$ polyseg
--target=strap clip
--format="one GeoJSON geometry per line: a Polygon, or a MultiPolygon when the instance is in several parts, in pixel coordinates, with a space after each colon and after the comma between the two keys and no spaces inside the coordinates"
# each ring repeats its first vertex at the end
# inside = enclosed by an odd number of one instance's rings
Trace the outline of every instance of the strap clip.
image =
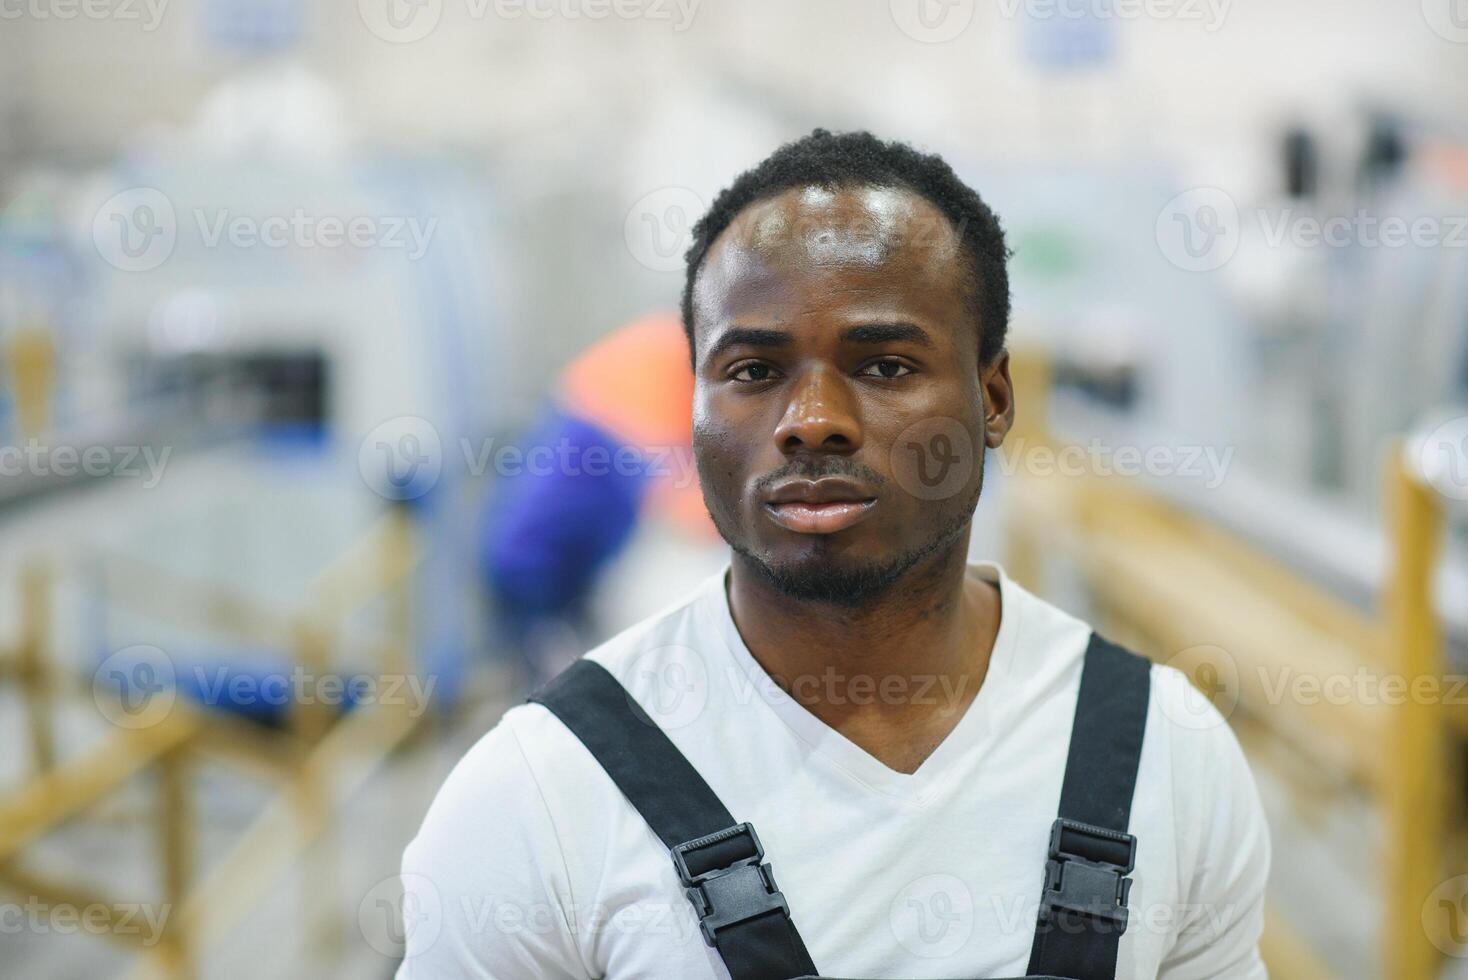
{"type": "Polygon", "coordinates": [[[1063,818],[1058,818],[1052,826],[1045,886],[1040,913],[1041,923],[1053,924],[1059,911],[1077,913],[1112,923],[1118,935],[1125,933],[1128,923],[1127,901],[1132,880],[1126,877],[1135,867],[1136,836],[1063,818]]]}
{"type": "Polygon", "coordinates": [[[764,850],[751,824],[745,822],[701,838],[676,845],[670,850],[679,878],[700,918],[700,924],[706,943],[713,947],[720,930],[775,911],[790,914],[783,894],[776,887],[770,866],[763,863],[764,850]]]}

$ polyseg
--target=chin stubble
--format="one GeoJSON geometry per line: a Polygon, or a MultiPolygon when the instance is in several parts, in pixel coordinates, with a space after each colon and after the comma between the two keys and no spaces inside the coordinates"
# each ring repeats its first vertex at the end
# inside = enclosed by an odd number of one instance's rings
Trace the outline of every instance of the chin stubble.
{"type": "Polygon", "coordinates": [[[976,489],[969,506],[944,524],[925,542],[886,561],[851,564],[821,560],[819,555],[797,562],[774,566],[731,537],[717,520],[716,526],[733,551],[743,557],[781,594],[794,600],[850,608],[870,602],[892,590],[908,572],[927,559],[951,548],[962,535],[977,505],[981,487],[976,489]]]}

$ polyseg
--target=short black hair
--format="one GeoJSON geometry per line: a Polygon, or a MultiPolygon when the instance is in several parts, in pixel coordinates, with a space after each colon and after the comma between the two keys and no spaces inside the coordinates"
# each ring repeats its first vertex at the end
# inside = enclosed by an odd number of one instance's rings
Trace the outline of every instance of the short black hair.
{"type": "Polygon", "coordinates": [[[693,228],[691,244],[685,255],[686,267],[681,313],[692,357],[694,348],[693,297],[696,277],[711,245],[745,207],[794,187],[817,186],[832,190],[849,186],[899,187],[912,191],[938,208],[953,224],[969,257],[971,306],[979,333],[979,363],[989,365],[1004,347],[1010,313],[1010,293],[1006,262],[1010,255],[999,219],[972,188],[963,183],[939,155],[922,153],[905,143],[881,140],[866,131],[834,134],[819,127],[803,138],[782,145],[761,163],[739,175],[715,200],[693,228]]]}

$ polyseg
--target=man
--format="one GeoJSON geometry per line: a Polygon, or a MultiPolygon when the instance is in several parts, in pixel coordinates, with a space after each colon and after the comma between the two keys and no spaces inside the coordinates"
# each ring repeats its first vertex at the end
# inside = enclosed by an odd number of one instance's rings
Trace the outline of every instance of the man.
{"type": "Polygon", "coordinates": [[[1093,639],[1089,626],[1017,586],[995,562],[965,564],[969,527],[983,480],[983,449],[1000,447],[1016,412],[1004,344],[1009,302],[1003,235],[996,217],[941,159],[865,135],[814,131],[736,179],[694,229],[683,304],[695,372],[694,445],[708,511],[732,550],[731,564],[687,599],[592,651],[530,704],[512,709],[450,775],[403,860],[409,940],[402,977],[907,977],[1256,978],[1269,843],[1258,796],[1235,739],[1210,705],[1201,716],[1185,677],[1093,639]]]}

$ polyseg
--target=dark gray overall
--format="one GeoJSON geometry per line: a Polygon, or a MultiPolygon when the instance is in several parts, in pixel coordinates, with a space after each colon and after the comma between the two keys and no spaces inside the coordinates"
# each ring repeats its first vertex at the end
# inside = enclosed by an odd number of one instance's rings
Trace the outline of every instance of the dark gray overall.
{"type": "MultiPolygon", "coordinates": [[[[579,660],[529,699],[547,707],[581,740],[665,845],[698,916],[706,942],[718,951],[733,980],[787,980],[819,975],[795,926],[752,825],[737,822],[688,761],[612,675],[594,661],[579,660]]],[[[1086,652],[1059,807],[1051,833],[1036,931],[1026,977],[1072,980],[1114,980],[1120,938],[1128,923],[1127,901],[1137,839],[1127,832],[1150,695],[1150,663],[1093,633],[1086,652]]]]}

